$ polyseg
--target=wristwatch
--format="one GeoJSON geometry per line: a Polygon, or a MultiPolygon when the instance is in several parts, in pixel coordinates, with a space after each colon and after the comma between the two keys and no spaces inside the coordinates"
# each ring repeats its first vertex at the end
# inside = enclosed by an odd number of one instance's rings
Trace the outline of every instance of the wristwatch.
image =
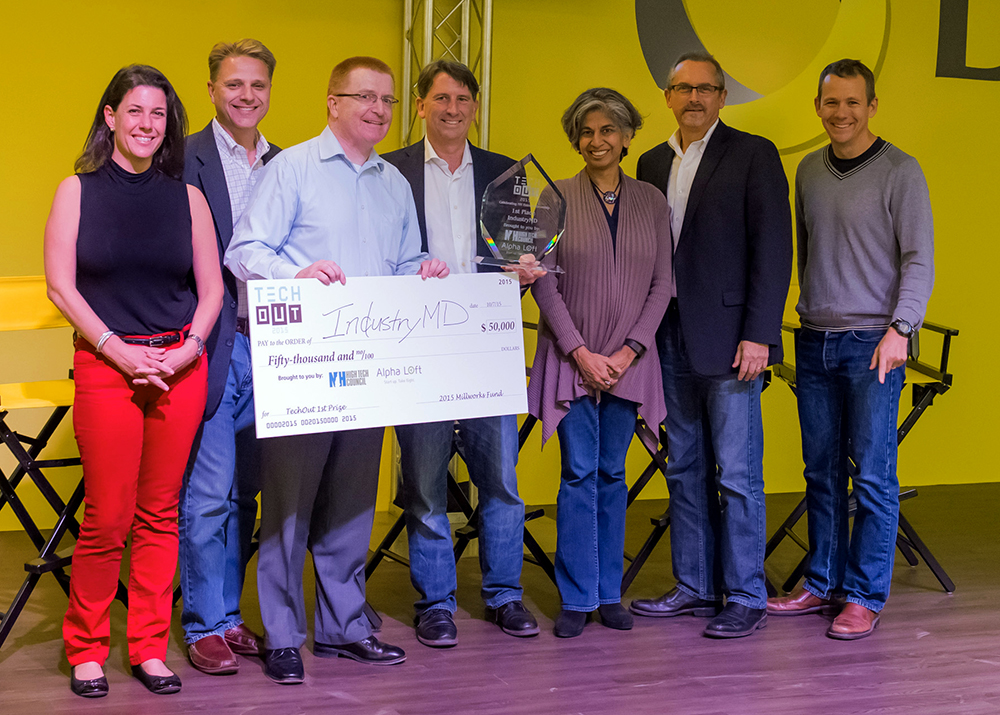
{"type": "Polygon", "coordinates": [[[890,325],[899,335],[908,339],[912,337],[914,332],[914,329],[912,325],[903,319],[897,319],[892,321],[890,325]]]}
{"type": "Polygon", "coordinates": [[[196,357],[200,357],[204,353],[205,345],[203,339],[199,336],[190,332],[187,336],[187,338],[193,341],[197,344],[197,348],[196,357]]]}

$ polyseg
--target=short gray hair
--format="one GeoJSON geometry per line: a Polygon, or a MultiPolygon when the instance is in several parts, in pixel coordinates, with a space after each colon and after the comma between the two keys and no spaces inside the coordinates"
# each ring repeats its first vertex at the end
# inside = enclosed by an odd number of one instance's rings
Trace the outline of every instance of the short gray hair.
{"type": "Polygon", "coordinates": [[[716,73],[716,83],[720,90],[725,90],[725,74],[719,62],[710,53],[703,51],[695,51],[682,54],[673,64],[668,75],[667,84],[667,90],[672,86],[677,67],[684,62],[701,62],[710,64],[714,66],[716,73]]]}
{"type": "MultiPolygon", "coordinates": [[[[579,151],[579,143],[583,123],[591,111],[598,110],[603,111],[619,129],[631,138],[643,125],[642,116],[634,106],[624,95],[610,88],[599,87],[589,89],[580,94],[562,116],[562,126],[574,149],[579,151]]],[[[627,149],[623,148],[622,159],[627,153],[627,149]]]]}

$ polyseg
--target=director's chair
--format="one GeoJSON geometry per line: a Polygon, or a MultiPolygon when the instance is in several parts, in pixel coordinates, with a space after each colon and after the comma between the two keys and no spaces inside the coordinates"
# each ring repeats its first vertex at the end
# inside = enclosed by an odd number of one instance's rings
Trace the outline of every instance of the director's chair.
{"type": "MultiPolygon", "coordinates": [[[[924,322],[919,333],[914,337],[910,356],[907,361],[904,388],[909,384],[912,394],[912,403],[909,411],[897,430],[897,446],[901,444],[920,418],[933,403],[934,398],[947,392],[952,386],[953,376],[948,371],[951,339],[959,334],[958,330],[934,323],[924,322]],[[936,366],[919,360],[920,335],[926,332],[941,339],[940,359],[936,366]]],[[[900,509],[896,545],[910,566],[918,566],[917,554],[925,562],[946,592],[953,593],[955,585],[900,509]]],[[[808,544],[793,531],[794,527],[806,512],[806,501],[804,497],[768,541],[765,552],[765,561],[785,539],[789,539],[808,553],[808,544]]],[[[773,367],[774,373],[796,391],[795,365],[785,362],[773,367]]],[[[804,556],[782,585],[782,590],[789,593],[805,572],[808,556],[804,556]]],[[[900,502],[916,497],[918,491],[912,488],[900,491],[900,502]]],[[[856,501],[852,493],[849,501],[848,514],[852,519],[856,510],[856,501]]],[[[799,326],[785,321],[782,327],[785,332],[794,334],[799,326]]],[[[774,596],[777,592],[768,578],[766,582],[769,595],[774,596]]],[[[848,463],[849,472],[856,470],[856,465],[848,463]]]]}
{"type": "MultiPolygon", "coordinates": [[[[42,575],[51,572],[68,595],[69,577],[65,570],[72,561],[72,547],[59,551],[59,545],[67,531],[78,538],[80,528],[75,516],[83,501],[84,487],[81,479],[68,502],[64,502],[43,473],[47,469],[81,465],[79,457],[56,459],[37,459],[73,404],[74,386],[71,378],[53,380],[0,384],[0,437],[17,463],[9,475],[0,470],[0,510],[9,505],[38,552],[38,556],[22,565],[27,575],[12,603],[0,616],[0,647],[4,642],[42,575]],[[46,538],[16,490],[26,476],[34,484],[56,515],[52,533],[46,538]],[[13,410],[48,409],[49,417],[36,435],[21,434],[8,424],[8,417],[13,410]]],[[[70,327],[68,323],[47,298],[44,276],[22,277],[0,277],[0,331],[21,331],[70,327]]],[[[117,598],[127,604],[126,590],[119,581],[117,598]]]]}

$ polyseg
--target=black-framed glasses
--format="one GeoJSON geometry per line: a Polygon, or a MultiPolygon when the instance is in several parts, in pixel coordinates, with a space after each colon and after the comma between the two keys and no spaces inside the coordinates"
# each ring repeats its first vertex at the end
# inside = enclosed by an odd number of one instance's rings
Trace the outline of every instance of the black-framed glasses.
{"type": "Polygon", "coordinates": [[[384,95],[380,97],[373,93],[343,93],[332,95],[338,97],[352,97],[369,106],[374,106],[377,100],[381,99],[382,103],[390,109],[400,101],[391,95],[384,95]]]}
{"type": "Polygon", "coordinates": [[[694,92],[702,96],[710,96],[721,90],[721,87],[709,84],[703,84],[694,86],[684,83],[669,86],[670,90],[676,92],[681,95],[686,96],[694,92]]]}

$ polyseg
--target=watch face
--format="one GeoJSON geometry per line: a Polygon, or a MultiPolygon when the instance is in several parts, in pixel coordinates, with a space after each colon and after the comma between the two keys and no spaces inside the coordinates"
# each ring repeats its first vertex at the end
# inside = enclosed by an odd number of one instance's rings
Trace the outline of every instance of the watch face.
{"type": "Polygon", "coordinates": [[[913,327],[907,322],[901,319],[893,322],[892,327],[901,335],[905,337],[911,336],[913,332],[913,327]]]}

